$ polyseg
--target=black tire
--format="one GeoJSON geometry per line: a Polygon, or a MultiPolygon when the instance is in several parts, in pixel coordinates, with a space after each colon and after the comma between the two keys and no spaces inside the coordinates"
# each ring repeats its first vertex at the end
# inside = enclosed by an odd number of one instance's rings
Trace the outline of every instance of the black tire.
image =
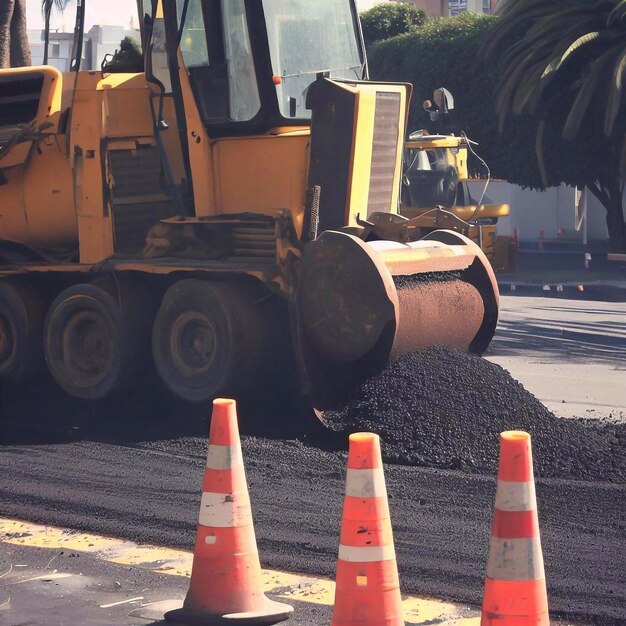
{"type": "Polygon", "coordinates": [[[260,286],[244,281],[240,283],[210,282],[194,279],[185,279],[177,282],[167,290],[155,319],[152,336],[152,351],[156,368],[164,383],[171,392],[183,400],[196,403],[209,401],[220,394],[242,398],[255,388],[264,373],[263,364],[267,351],[264,345],[263,299],[272,295],[260,286]]]}
{"type": "Polygon", "coordinates": [[[2,280],[0,284],[0,378],[3,382],[18,383],[34,378],[43,370],[44,361],[43,357],[42,338],[43,321],[45,313],[45,303],[32,286],[18,281],[2,280]]]}
{"type": "Polygon", "coordinates": [[[441,170],[442,171],[437,170],[441,177],[437,185],[436,198],[437,196],[436,203],[449,209],[455,206],[457,198],[457,191],[459,179],[457,167],[453,166],[448,166],[441,170]]]}
{"type": "Polygon", "coordinates": [[[119,280],[95,284],[77,284],[63,291],[52,304],[46,318],[44,332],[44,348],[49,371],[58,385],[71,395],[83,399],[96,400],[115,395],[132,388],[142,360],[148,351],[149,341],[150,319],[142,316],[143,303],[146,299],[143,290],[126,281],[119,280]]]}

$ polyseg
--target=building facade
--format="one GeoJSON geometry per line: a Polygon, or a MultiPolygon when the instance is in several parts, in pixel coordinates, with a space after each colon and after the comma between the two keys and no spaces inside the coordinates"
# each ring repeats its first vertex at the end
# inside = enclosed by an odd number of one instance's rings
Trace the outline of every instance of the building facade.
{"type": "Polygon", "coordinates": [[[389,0],[392,1],[403,1],[412,4],[418,8],[425,10],[428,15],[436,17],[445,17],[454,16],[464,12],[468,12],[482,14],[490,14],[495,10],[498,0],[389,0]]]}
{"type": "MultiPolygon", "coordinates": [[[[84,35],[82,51],[81,69],[92,70],[100,69],[106,56],[114,54],[124,37],[128,36],[140,42],[140,31],[127,29],[121,26],[105,26],[95,25],[84,35]]],[[[49,38],[48,63],[63,72],[69,71],[72,55],[74,33],[56,32],[51,32],[49,38]]],[[[44,53],[44,32],[40,30],[29,30],[28,35],[33,65],[43,65],[44,53]]]]}

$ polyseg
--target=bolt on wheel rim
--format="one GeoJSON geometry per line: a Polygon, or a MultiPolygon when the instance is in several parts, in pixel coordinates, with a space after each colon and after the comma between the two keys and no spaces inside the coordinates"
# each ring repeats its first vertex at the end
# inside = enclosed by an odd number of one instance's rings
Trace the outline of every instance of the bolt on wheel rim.
{"type": "Polygon", "coordinates": [[[178,316],[173,325],[170,337],[170,350],[174,367],[187,376],[193,376],[204,373],[209,370],[215,358],[217,339],[215,329],[206,316],[198,312],[185,312],[178,316]]]}
{"type": "Polygon", "coordinates": [[[76,382],[93,384],[93,381],[103,378],[107,373],[112,363],[112,352],[113,334],[107,319],[90,311],[81,311],[72,317],[64,328],[60,344],[62,362],[67,371],[71,376],[76,377],[76,382]]]}

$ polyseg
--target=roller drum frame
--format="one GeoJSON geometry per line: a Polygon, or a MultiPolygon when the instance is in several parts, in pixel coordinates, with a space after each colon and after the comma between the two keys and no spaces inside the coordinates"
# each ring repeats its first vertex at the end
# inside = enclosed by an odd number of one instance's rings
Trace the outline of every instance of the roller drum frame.
{"type": "Polygon", "coordinates": [[[494,273],[484,254],[474,242],[454,231],[435,231],[417,242],[405,244],[388,241],[365,242],[352,235],[336,231],[328,231],[305,247],[293,311],[293,327],[298,358],[304,386],[316,409],[323,410],[337,407],[346,402],[364,380],[379,373],[390,361],[404,354],[434,345],[444,345],[475,354],[482,354],[492,339],[497,323],[499,296],[494,273]]]}

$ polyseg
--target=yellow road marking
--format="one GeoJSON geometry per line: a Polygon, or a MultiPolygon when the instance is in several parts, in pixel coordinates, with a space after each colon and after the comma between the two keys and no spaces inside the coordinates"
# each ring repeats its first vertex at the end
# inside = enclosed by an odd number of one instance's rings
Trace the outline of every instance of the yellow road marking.
{"type": "MultiPolygon", "coordinates": [[[[158,573],[186,577],[190,577],[193,553],[145,544],[140,545],[132,542],[108,537],[104,537],[56,527],[39,525],[15,520],[0,518],[0,542],[12,545],[82,552],[112,563],[137,566],[158,573]]],[[[332,606],[334,601],[335,583],[324,578],[265,569],[262,573],[264,590],[286,600],[290,600],[332,606]]],[[[479,622],[478,612],[465,607],[433,599],[413,597],[405,598],[403,605],[406,620],[414,625],[436,622],[442,626],[450,625],[477,626],[479,622]]]]}

